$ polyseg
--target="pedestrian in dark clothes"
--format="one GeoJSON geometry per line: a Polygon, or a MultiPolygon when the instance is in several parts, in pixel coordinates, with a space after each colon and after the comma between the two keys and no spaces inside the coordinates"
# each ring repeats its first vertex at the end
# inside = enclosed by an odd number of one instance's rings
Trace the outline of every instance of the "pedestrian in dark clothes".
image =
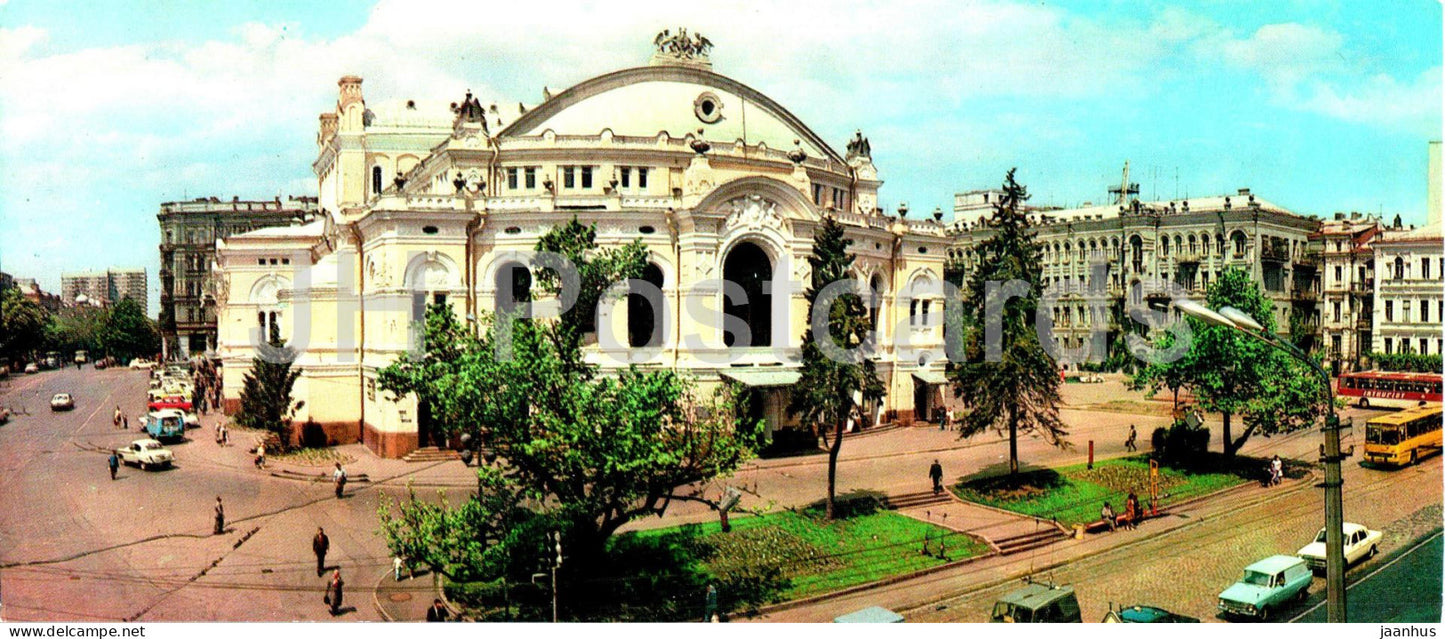
{"type": "Polygon", "coordinates": [[[941,465],[937,459],[935,459],[929,470],[929,476],[932,482],[934,495],[942,493],[942,485],[943,471],[941,465]]]}
{"type": "Polygon", "coordinates": [[[1125,443],[1126,449],[1129,452],[1133,452],[1137,451],[1137,447],[1136,443],[1137,439],[1137,432],[1135,426],[1131,424],[1128,436],[1125,443]]]}
{"type": "Polygon", "coordinates": [[[122,416],[122,423],[123,429],[124,429],[128,430],[129,426],[128,416],[122,416]]]}
{"type": "Polygon", "coordinates": [[[225,526],[225,518],[223,505],[221,497],[217,495],[216,503],[214,509],[214,534],[217,535],[223,534],[225,526]]]}
{"type": "Polygon", "coordinates": [[[322,576],[324,572],[324,567],[325,557],[329,549],[329,539],[322,528],[318,527],[318,531],[316,535],[313,539],[313,551],[316,557],[317,563],[317,576],[322,576]]]}
{"type": "Polygon", "coordinates": [[[327,588],[327,593],[323,600],[330,605],[330,611],[333,616],[340,614],[343,598],[344,581],[342,579],[339,568],[334,571],[333,576],[327,588]]]}
{"type": "Polygon", "coordinates": [[[426,622],[446,622],[449,617],[449,612],[440,599],[434,599],[433,605],[428,609],[426,622]]]}
{"type": "Polygon", "coordinates": [[[718,598],[718,593],[714,584],[709,584],[706,591],[705,598],[705,608],[703,621],[708,622],[712,621],[717,612],[718,598]]]}
{"type": "Polygon", "coordinates": [[[117,478],[117,473],[119,465],[119,458],[117,453],[113,451],[108,459],[108,463],[111,479],[114,480],[117,478]]]}

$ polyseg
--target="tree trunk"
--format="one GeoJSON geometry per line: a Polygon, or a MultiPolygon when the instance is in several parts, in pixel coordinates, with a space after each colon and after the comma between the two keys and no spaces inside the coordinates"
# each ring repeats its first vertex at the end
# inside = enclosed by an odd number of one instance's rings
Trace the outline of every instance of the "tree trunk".
{"type": "Polygon", "coordinates": [[[1018,462],[1017,439],[1017,412],[1016,408],[1011,408],[1009,412],[1009,461],[1010,475],[1017,475],[1019,468],[1018,462]]]}
{"type": "Polygon", "coordinates": [[[830,520],[836,519],[835,499],[836,487],[836,474],[837,462],[841,447],[844,426],[844,422],[838,421],[835,426],[832,441],[829,450],[826,508],[826,517],[830,520]]]}
{"type": "Polygon", "coordinates": [[[1222,434],[1223,448],[1226,458],[1232,458],[1237,449],[1232,446],[1231,425],[1232,413],[1225,411],[1222,415],[1222,434]]]}
{"type": "Polygon", "coordinates": [[[1173,402],[1172,411],[1177,412],[1179,408],[1179,387],[1172,388],[1173,394],[1173,402]]]}

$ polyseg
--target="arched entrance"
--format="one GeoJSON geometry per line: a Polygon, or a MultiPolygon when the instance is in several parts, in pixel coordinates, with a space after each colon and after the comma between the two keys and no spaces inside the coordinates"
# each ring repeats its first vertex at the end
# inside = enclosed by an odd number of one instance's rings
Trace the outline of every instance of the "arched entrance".
{"type": "Polygon", "coordinates": [[[730,250],[723,264],[723,278],[742,287],[745,297],[742,301],[724,297],[724,315],[741,318],[747,325],[751,333],[750,343],[739,343],[736,335],[729,331],[724,332],[724,344],[729,347],[737,346],[748,347],[766,347],[772,345],[771,335],[772,313],[771,295],[764,286],[771,280],[773,265],[767,254],[756,244],[744,241],[738,244],[730,250]]]}
{"type": "MultiPolygon", "coordinates": [[[[664,309],[655,309],[647,298],[640,294],[632,293],[628,295],[627,311],[628,315],[628,343],[631,348],[650,347],[658,347],[662,345],[663,337],[653,341],[653,334],[657,327],[657,314],[664,309]]],[[[661,290],[664,280],[662,270],[654,263],[648,263],[639,278],[661,290]]]]}

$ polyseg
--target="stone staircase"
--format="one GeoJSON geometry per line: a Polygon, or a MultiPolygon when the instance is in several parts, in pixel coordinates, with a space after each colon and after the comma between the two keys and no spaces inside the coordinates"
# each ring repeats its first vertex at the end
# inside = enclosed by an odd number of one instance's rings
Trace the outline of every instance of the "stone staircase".
{"type": "Polygon", "coordinates": [[[1028,551],[1043,547],[1068,538],[1068,534],[1051,525],[1034,532],[993,540],[1000,553],[1005,556],[1028,551]]]}
{"type": "Polygon", "coordinates": [[[887,496],[885,500],[888,508],[898,510],[928,506],[951,502],[951,498],[946,491],[936,494],[931,491],[923,491],[914,493],[887,496]]]}
{"type": "Polygon", "coordinates": [[[429,446],[416,449],[403,457],[403,460],[410,463],[424,463],[446,461],[459,460],[460,456],[458,452],[448,449],[443,449],[433,446],[429,446]]]}

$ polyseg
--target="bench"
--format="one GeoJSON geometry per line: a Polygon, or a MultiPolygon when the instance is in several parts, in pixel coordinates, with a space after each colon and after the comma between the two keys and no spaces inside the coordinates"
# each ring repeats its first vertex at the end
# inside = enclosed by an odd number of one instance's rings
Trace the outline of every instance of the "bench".
{"type": "MultiPolygon", "coordinates": [[[[1092,534],[1107,531],[1108,527],[1105,521],[1101,518],[1084,525],[1085,532],[1092,534]]],[[[1158,511],[1152,514],[1146,511],[1139,515],[1135,523],[1162,515],[1162,511],[1158,511]]],[[[1115,518],[1116,527],[1122,527],[1126,520],[1126,514],[1118,514],[1115,518]]]]}

